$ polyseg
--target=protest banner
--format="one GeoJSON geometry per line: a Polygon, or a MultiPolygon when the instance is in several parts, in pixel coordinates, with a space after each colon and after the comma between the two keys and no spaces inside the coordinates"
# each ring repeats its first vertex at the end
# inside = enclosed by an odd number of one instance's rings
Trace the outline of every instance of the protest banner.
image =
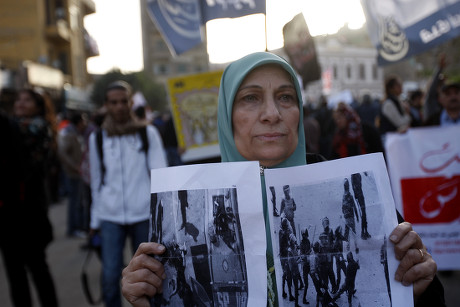
{"type": "Polygon", "coordinates": [[[378,61],[379,65],[384,65],[398,62],[406,59],[411,56],[418,54],[456,37],[460,36],[460,0],[441,0],[437,1],[421,0],[407,0],[403,1],[395,0],[361,0],[362,5],[366,18],[366,22],[371,40],[378,52],[378,61]]]}
{"type": "Polygon", "coordinates": [[[439,270],[460,269],[460,243],[460,126],[447,127],[415,128],[404,134],[391,133],[386,136],[385,148],[390,177],[396,205],[407,221],[412,223],[414,228],[418,233],[432,256],[436,260],[439,270]]]}
{"type": "Polygon", "coordinates": [[[173,56],[179,55],[191,49],[201,43],[204,35],[201,31],[201,26],[206,24],[207,21],[219,18],[233,18],[240,17],[251,14],[261,13],[265,14],[266,8],[266,4],[265,0],[222,0],[218,1],[206,0],[151,0],[147,2],[147,10],[152,20],[161,34],[173,56]]]}
{"type": "Polygon", "coordinates": [[[147,9],[150,16],[155,25],[161,34],[165,42],[173,56],[179,55],[193,48],[202,42],[200,6],[198,0],[189,0],[185,1],[173,0],[153,0],[147,2],[147,9]]]}
{"type": "Polygon", "coordinates": [[[248,15],[260,13],[265,14],[266,12],[266,0],[222,0],[218,1],[212,0],[206,0],[201,2],[201,8],[202,18],[203,24],[210,20],[220,18],[236,18],[248,15]]]}
{"type": "Polygon", "coordinates": [[[178,145],[186,150],[181,159],[185,162],[217,157],[220,155],[217,132],[217,116],[218,94],[220,81],[223,71],[215,71],[198,74],[190,75],[168,79],[168,92],[178,140],[178,145]]]}
{"type": "Polygon", "coordinates": [[[283,28],[284,46],[284,50],[288,56],[290,62],[296,71],[302,78],[302,84],[305,89],[308,83],[321,79],[321,69],[318,60],[317,54],[313,37],[311,36],[302,12],[293,18],[292,20],[285,24],[283,28]]]}

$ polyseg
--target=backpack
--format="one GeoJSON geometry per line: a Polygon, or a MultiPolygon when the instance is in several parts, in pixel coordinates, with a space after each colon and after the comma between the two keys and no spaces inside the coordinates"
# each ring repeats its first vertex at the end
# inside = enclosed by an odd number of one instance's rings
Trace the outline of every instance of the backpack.
{"type": "MultiPolygon", "coordinates": [[[[97,152],[99,157],[100,163],[101,179],[99,189],[105,184],[104,180],[106,169],[106,168],[103,162],[103,136],[102,129],[98,128],[96,132],[96,142],[97,152]]],[[[147,170],[149,173],[148,161],[148,157],[147,157],[149,146],[149,144],[147,134],[147,126],[143,126],[142,128],[138,130],[142,143],[142,146],[139,150],[144,152],[146,157],[146,164],[147,170]]]]}

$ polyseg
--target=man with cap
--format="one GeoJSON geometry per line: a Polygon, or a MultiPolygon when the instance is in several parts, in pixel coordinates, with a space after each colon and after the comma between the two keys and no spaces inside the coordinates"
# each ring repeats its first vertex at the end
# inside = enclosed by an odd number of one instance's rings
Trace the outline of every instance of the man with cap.
{"type": "Polygon", "coordinates": [[[440,94],[439,101],[443,109],[429,117],[425,123],[426,126],[445,126],[460,125],[460,83],[456,82],[452,83],[447,83],[443,86],[440,94]]]}

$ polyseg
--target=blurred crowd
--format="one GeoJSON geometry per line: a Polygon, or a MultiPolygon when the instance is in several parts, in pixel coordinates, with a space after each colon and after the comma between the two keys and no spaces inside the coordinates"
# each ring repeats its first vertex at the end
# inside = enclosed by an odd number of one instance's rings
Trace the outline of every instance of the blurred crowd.
{"type": "MultiPolygon", "coordinates": [[[[48,206],[64,198],[68,199],[66,235],[70,238],[87,238],[90,232],[91,184],[89,150],[89,137],[103,122],[106,111],[104,107],[91,113],[69,109],[56,115],[49,95],[39,90],[27,89],[16,91],[3,89],[0,98],[0,133],[2,148],[0,152],[1,175],[0,214],[0,245],[11,290],[11,297],[15,306],[31,306],[31,299],[26,271],[31,273],[42,306],[58,306],[55,286],[46,261],[46,247],[53,239],[52,226],[48,217],[48,206]],[[32,246],[22,246],[20,237],[33,235],[32,246]],[[10,231],[23,224],[22,231],[10,231]],[[34,257],[27,257],[30,249],[34,250],[34,257]]],[[[403,93],[403,81],[397,76],[388,76],[385,81],[385,98],[377,99],[370,93],[357,98],[351,103],[340,102],[332,108],[324,96],[304,107],[304,124],[307,152],[322,154],[328,160],[376,152],[384,152],[385,135],[389,132],[404,132],[413,127],[438,125],[442,126],[460,124],[460,84],[446,80],[442,72],[446,65],[442,57],[428,87],[403,93]]],[[[183,151],[178,145],[173,119],[170,113],[151,112],[144,106],[137,106],[132,112],[138,121],[155,126],[161,137],[169,166],[184,164],[180,158],[183,151]]]]}

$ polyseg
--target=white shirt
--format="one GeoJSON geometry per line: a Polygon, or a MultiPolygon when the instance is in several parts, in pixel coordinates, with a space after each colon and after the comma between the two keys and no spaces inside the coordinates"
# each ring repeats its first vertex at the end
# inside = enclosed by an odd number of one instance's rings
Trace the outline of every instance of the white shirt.
{"type": "Polygon", "coordinates": [[[162,141],[158,132],[155,127],[148,125],[147,130],[149,149],[147,154],[141,149],[142,143],[139,133],[127,135],[107,137],[106,131],[103,131],[103,157],[105,168],[104,184],[101,186],[101,172],[100,159],[97,149],[95,131],[91,135],[89,141],[92,202],[91,213],[91,229],[99,229],[101,221],[108,221],[123,225],[136,223],[148,219],[150,214],[150,169],[167,167],[167,162],[164,152],[162,141]]]}

